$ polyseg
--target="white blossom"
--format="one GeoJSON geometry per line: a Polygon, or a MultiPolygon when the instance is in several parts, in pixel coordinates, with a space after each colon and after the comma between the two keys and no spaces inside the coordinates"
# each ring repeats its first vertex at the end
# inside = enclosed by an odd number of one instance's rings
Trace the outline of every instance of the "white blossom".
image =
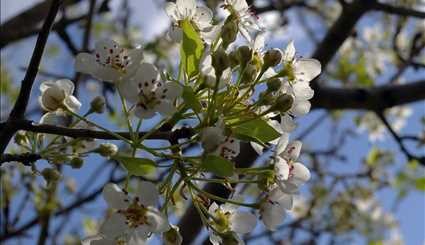
{"type": "Polygon", "coordinates": [[[190,21],[194,26],[196,30],[200,31],[200,34],[203,39],[210,42],[213,40],[209,40],[210,32],[216,30],[212,25],[213,12],[207,7],[203,6],[197,6],[195,0],[177,0],[176,3],[171,2],[167,2],[165,8],[166,13],[170,18],[173,23],[171,29],[168,34],[171,39],[176,42],[180,42],[182,38],[182,31],[179,25],[180,22],[186,20],[190,21]]]}
{"type": "Polygon", "coordinates": [[[224,0],[224,8],[229,11],[231,15],[235,16],[238,26],[239,30],[245,39],[249,42],[251,42],[250,32],[255,31],[261,31],[262,29],[259,23],[258,18],[252,11],[245,0],[224,0]]]}
{"type": "Polygon", "coordinates": [[[43,109],[50,112],[65,108],[69,110],[74,112],[78,111],[81,106],[81,104],[76,97],[73,96],[74,89],[74,85],[72,81],[65,79],[54,81],[47,81],[43,82],[40,86],[41,95],[39,98],[39,103],[43,109]]]}
{"type": "Polygon", "coordinates": [[[169,229],[167,217],[156,208],[159,197],[158,191],[153,183],[144,181],[141,181],[137,189],[137,194],[133,197],[129,196],[126,192],[122,191],[116,184],[106,184],[103,190],[103,196],[110,208],[115,211],[109,216],[100,229],[100,234],[104,239],[116,241],[118,239],[123,239],[126,241],[145,241],[148,237],[150,233],[161,233],[169,229]]]}
{"type": "Polygon", "coordinates": [[[175,82],[168,81],[166,82],[162,82],[158,71],[154,65],[147,63],[142,63],[137,71],[135,75],[123,81],[119,84],[119,88],[125,99],[134,104],[134,111],[136,116],[140,118],[152,118],[157,112],[164,116],[171,115],[176,109],[174,105],[174,101],[180,94],[182,90],[181,86],[175,82]]]}
{"type": "MultiPolygon", "coordinates": [[[[256,224],[256,216],[250,212],[242,211],[237,210],[237,206],[233,204],[227,203],[219,206],[214,201],[209,208],[209,213],[215,217],[215,229],[223,233],[233,232],[239,234],[245,234],[251,232],[255,228],[256,224]]],[[[215,245],[224,244],[221,237],[211,231],[210,236],[210,241],[215,245]]]]}
{"type": "Polygon", "coordinates": [[[268,192],[266,197],[262,203],[261,203],[259,212],[262,220],[267,229],[271,230],[275,230],[283,221],[287,210],[291,209],[293,205],[293,196],[284,192],[278,187],[274,187],[271,191],[268,192]]]}
{"type": "Polygon", "coordinates": [[[277,183],[283,192],[291,194],[294,194],[298,192],[298,187],[309,180],[311,176],[310,171],[301,163],[296,161],[299,157],[302,145],[301,141],[294,141],[287,145],[287,139],[283,138],[276,147],[275,151],[274,160],[274,167],[277,183]]]}
{"type": "Polygon", "coordinates": [[[237,139],[231,136],[226,136],[224,130],[225,132],[225,125],[223,121],[219,120],[216,125],[217,126],[207,127],[201,131],[201,143],[203,147],[206,152],[211,152],[214,154],[219,155],[229,160],[231,160],[235,157],[240,154],[240,140],[237,139]]]}
{"type": "Polygon", "coordinates": [[[120,46],[119,44],[112,40],[103,40],[96,43],[94,54],[84,53],[77,54],[75,67],[77,72],[89,74],[100,80],[110,82],[116,82],[135,73],[140,64],[143,57],[142,49],[138,48],[129,50],[120,46]]]}

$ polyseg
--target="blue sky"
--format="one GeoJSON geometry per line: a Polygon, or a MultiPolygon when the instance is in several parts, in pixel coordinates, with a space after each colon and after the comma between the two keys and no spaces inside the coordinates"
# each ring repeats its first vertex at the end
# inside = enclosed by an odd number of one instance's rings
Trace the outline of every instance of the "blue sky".
{"type": "MultiPolygon", "coordinates": [[[[399,220],[403,237],[407,244],[424,244],[425,240],[424,234],[425,226],[425,197],[423,193],[412,191],[400,205],[395,217],[399,220]]],[[[142,11],[136,18],[132,18],[133,23],[139,25],[143,31],[143,38],[150,39],[163,31],[169,23],[163,11],[157,7],[153,0],[140,1],[132,0],[130,2],[133,12],[142,11]],[[143,11],[147,9],[151,11],[143,11]]],[[[35,37],[26,40],[9,46],[2,51],[1,58],[12,72],[16,81],[23,77],[23,73],[16,67],[25,66],[29,60],[29,55],[35,42],[35,37]]],[[[362,133],[356,139],[348,141],[343,151],[350,159],[348,164],[333,162],[330,165],[339,171],[352,171],[360,166],[361,159],[374,145],[368,141],[366,133],[362,133]]],[[[297,27],[297,21],[293,14],[289,16],[294,23],[285,30],[284,38],[279,38],[268,47],[284,47],[290,39],[294,40],[299,54],[308,57],[314,47],[311,43],[307,41],[306,34],[297,27]]],[[[65,166],[65,175],[73,177],[78,181],[76,185],[80,186],[90,177],[86,175],[103,163],[99,157],[90,157],[88,163],[80,170],[74,170],[65,166]]],[[[328,139],[329,134],[322,132],[329,132],[332,123],[328,120],[304,140],[306,147],[313,149],[320,149],[328,139]]],[[[72,75],[74,71],[69,63],[70,59],[69,53],[65,51],[60,57],[48,62],[42,62],[42,66],[51,71],[72,75]],[[67,67],[72,69],[63,69],[67,67]]],[[[11,1],[1,1],[1,22],[37,1],[19,0],[11,1]]],[[[412,105],[414,111],[402,133],[415,134],[421,130],[419,122],[421,117],[425,116],[424,101],[412,105]]],[[[383,191],[376,194],[388,210],[396,196],[393,191],[383,191]]],[[[318,117],[321,111],[314,111],[300,120],[300,128],[292,135],[294,136],[318,117]]],[[[383,142],[376,143],[378,146],[388,149],[399,149],[388,134],[383,142]]],[[[38,106],[35,98],[39,93],[37,88],[42,79],[38,77],[32,94],[33,102],[28,108],[38,106]]],[[[87,209],[93,208],[100,209],[107,206],[100,197],[96,202],[86,206],[87,209]]],[[[343,127],[355,127],[351,119],[355,112],[351,112],[342,122],[343,127]]],[[[95,95],[91,94],[82,94],[81,99],[86,106],[95,95]]],[[[396,161],[396,166],[403,166],[406,160],[402,155],[398,154],[396,161]]],[[[82,214],[76,214],[70,217],[71,222],[78,222],[82,214]]],[[[363,26],[372,24],[371,20],[366,18],[359,24],[363,26]]],[[[105,172],[96,177],[99,184],[106,177],[105,172]]],[[[59,43],[56,35],[51,35],[49,42],[59,43]]],[[[79,34],[76,30],[72,31],[74,40],[79,40],[79,34]]],[[[416,74],[410,73],[406,78],[415,78],[425,74],[416,74]]],[[[95,121],[106,122],[100,117],[93,117],[95,121]]],[[[117,6],[120,1],[112,1],[112,6],[117,6]]],[[[101,212],[96,217],[101,218],[101,212]]],[[[37,234],[35,229],[31,234],[37,234]]],[[[111,123],[106,126],[114,127],[111,123]]],[[[33,120],[38,121],[38,116],[33,120]]],[[[81,110],[85,111],[86,107],[81,110]]]]}

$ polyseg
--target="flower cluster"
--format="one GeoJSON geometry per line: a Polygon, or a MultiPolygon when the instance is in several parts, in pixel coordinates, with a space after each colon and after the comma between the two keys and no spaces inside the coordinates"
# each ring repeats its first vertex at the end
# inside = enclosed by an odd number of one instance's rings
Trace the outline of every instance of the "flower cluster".
{"type": "Polygon", "coordinates": [[[295,118],[308,113],[310,109],[310,100],[314,93],[309,84],[322,71],[318,60],[297,57],[294,43],[290,42],[285,49],[266,49],[265,42],[267,34],[245,0],[225,0],[221,6],[228,15],[220,22],[214,21],[213,11],[206,7],[198,5],[195,0],[177,0],[176,4],[167,2],[165,9],[173,24],[167,35],[180,47],[180,62],[177,74],[160,68],[145,60],[142,48],[129,49],[111,40],[98,41],[92,53],[81,53],[76,58],[76,71],[90,75],[96,79],[111,83],[121,99],[123,115],[127,123],[128,137],[115,133],[88,119],[91,113],[103,113],[105,102],[103,98],[97,97],[91,102],[89,111],[83,115],[78,114],[81,104],[73,95],[74,85],[69,79],[43,83],[40,88],[41,92],[40,101],[42,108],[48,112],[40,122],[59,124],[59,119],[65,119],[60,125],[81,129],[99,130],[123,142],[133,153],[121,152],[117,146],[107,143],[96,146],[91,138],[51,138],[43,155],[52,155],[49,160],[59,162],[64,159],[54,159],[57,148],[51,147],[57,143],[64,145],[61,156],[70,156],[74,166],[81,166],[83,157],[92,152],[119,162],[129,175],[142,176],[159,166],[152,158],[139,158],[139,152],[148,153],[152,156],[168,160],[170,164],[160,166],[167,168],[168,176],[160,185],[159,192],[153,182],[139,181],[137,188],[129,188],[133,181],[127,181],[123,188],[111,183],[104,187],[103,195],[111,211],[101,227],[98,235],[86,240],[86,244],[144,244],[153,234],[161,234],[165,244],[181,244],[182,240],[177,227],[169,223],[167,216],[169,206],[175,204],[174,195],[189,195],[210,235],[212,244],[244,244],[239,234],[249,233],[255,228],[258,216],[267,228],[273,230],[283,222],[284,214],[293,207],[293,195],[297,194],[301,185],[310,179],[310,171],[298,160],[302,144],[298,141],[289,142],[289,135],[296,127],[295,118]],[[264,165],[245,168],[239,167],[236,159],[250,144],[259,155],[272,153],[272,157],[264,165]],[[169,147],[154,148],[144,143],[146,139],[165,128],[173,128],[172,136],[159,138],[171,142],[169,147]],[[201,188],[204,182],[215,182],[231,189],[233,198],[227,199],[209,193],[201,188]],[[245,194],[230,187],[231,183],[248,183],[256,185],[260,191],[258,197],[238,198],[245,194]],[[141,124],[146,122],[150,123],[151,131],[139,135],[141,124]],[[183,150],[190,145],[198,145],[197,153],[189,155],[183,150]],[[185,127],[191,132],[184,135],[179,130],[179,123],[191,121],[185,127]],[[242,46],[236,42],[239,33],[244,38],[242,46]],[[238,206],[247,207],[253,210],[239,210],[238,206]],[[257,202],[246,203],[243,199],[257,202]],[[160,193],[165,197],[161,202],[160,193]]]}

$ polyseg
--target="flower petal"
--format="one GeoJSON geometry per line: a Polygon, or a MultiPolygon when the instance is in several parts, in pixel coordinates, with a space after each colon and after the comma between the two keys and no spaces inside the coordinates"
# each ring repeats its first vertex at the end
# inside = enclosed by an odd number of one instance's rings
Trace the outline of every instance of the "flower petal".
{"type": "Polygon", "coordinates": [[[67,96],[63,102],[66,107],[70,110],[74,112],[77,112],[80,108],[82,104],[81,103],[77,98],[71,95],[72,96],[67,96]]]}
{"type": "Polygon", "coordinates": [[[303,163],[296,162],[292,165],[293,167],[291,173],[294,179],[297,180],[298,183],[295,184],[300,184],[305,182],[309,180],[311,176],[309,169],[302,164],[303,163]]]}
{"type": "Polygon", "coordinates": [[[74,84],[71,80],[67,79],[59,79],[61,80],[57,80],[56,83],[65,93],[67,95],[72,95],[74,91],[74,84]]]}
{"type": "Polygon", "coordinates": [[[109,183],[104,186],[102,193],[103,197],[108,204],[109,208],[120,209],[124,209],[128,207],[128,202],[126,202],[127,197],[123,191],[117,185],[112,183],[109,183]]]}
{"type": "Polygon", "coordinates": [[[106,239],[115,239],[119,236],[123,235],[128,228],[128,227],[126,223],[126,218],[122,215],[118,213],[113,213],[102,225],[100,228],[100,233],[104,235],[106,239]]]}
{"type": "Polygon", "coordinates": [[[159,198],[159,193],[155,184],[152,183],[147,181],[140,181],[137,191],[140,202],[145,206],[155,206],[158,204],[159,198]]]}
{"type": "Polygon", "coordinates": [[[282,158],[277,156],[274,168],[275,173],[278,180],[279,181],[283,181],[288,179],[290,171],[290,167],[289,166],[285,159],[282,158]]]}
{"type": "Polygon", "coordinates": [[[256,224],[256,217],[254,214],[247,212],[237,211],[231,215],[230,221],[231,223],[231,229],[237,233],[245,234],[246,233],[250,232],[255,228],[256,224]]]}

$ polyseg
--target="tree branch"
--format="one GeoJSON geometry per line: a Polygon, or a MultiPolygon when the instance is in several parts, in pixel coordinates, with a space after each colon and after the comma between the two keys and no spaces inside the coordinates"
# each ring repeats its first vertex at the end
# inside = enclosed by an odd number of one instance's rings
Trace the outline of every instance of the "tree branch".
{"type": "Polygon", "coordinates": [[[54,0],[51,5],[47,16],[37,40],[30,62],[28,69],[23,80],[22,81],[20,91],[18,97],[6,123],[5,127],[0,132],[0,154],[2,154],[6,148],[10,140],[14,134],[17,130],[12,122],[13,120],[23,118],[30,97],[31,89],[38,71],[39,66],[43,53],[50,31],[60,6],[63,2],[60,0],[54,0]]]}
{"type": "Polygon", "coordinates": [[[315,95],[312,99],[311,102],[314,109],[318,109],[320,108],[332,110],[351,109],[360,109],[378,111],[395,106],[413,102],[420,101],[425,99],[425,79],[404,84],[392,84],[380,86],[372,88],[336,88],[321,86],[315,87],[315,95]]]}
{"type": "MultiPolygon", "coordinates": [[[[43,124],[36,124],[29,120],[17,120],[13,122],[17,130],[23,130],[38,133],[42,133],[51,134],[70,137],[75,138],[92,138],[97,139],[116,140],[120,140],[108,132],[85,129],[80,129],[63,127],[51,125],[43,124]]],[[[191,128],[183,127],[183,128],[176,130],[172,132],[156,132],[150,135],[147,139],[160,139],[169,140],[174,137],[175,138],[187,138],[191,137],[194,133],[191,128]]],[[[127,139],[131,139],[131,136],[129,132],[114,132],[117,134],[127,139]]],[[[143,137],[147,132],[140,132],[138,137],[143,137]]],[[[7,123],[0,123],[0,129],[4,127],[7,123]]]]}
{"type": "Polygon", "coordinates": [[[0,166],[2,163],[11,162],[20,162],[25,165],[28,166],[30,166],[32,162],[34,162],[42,158],[41,157],[39,154],[28,153],[24,153],[22,154],[6,154],[0,155],[0,166]]]}
{"type": "Polygon", "coordinates": [[[389,14],[393,14],[401,16],[410,17],[412,17],[424,19],[425,17],[425,12],[420,11],[413,9],[406,8],[401,6],[394,6],[387,4],[378,2],[374,2],[372,6],[372,9],[378,11],[382,11],[389,14]]]}

